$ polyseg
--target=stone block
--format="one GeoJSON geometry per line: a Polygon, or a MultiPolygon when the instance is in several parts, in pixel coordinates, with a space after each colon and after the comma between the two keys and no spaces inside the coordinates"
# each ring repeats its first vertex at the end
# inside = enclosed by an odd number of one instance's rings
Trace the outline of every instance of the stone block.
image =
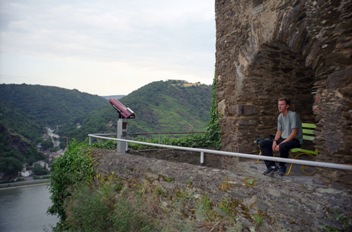
{"type": "Polygon", "coordinates": [[[257,107],[254,105],[247,105],[239,104],[234,106],[235,115],[241,116],[242,115],[246,115],[246,116],[250,115],[254,115],[257,114],[258,110],[257,112],[257,107]]]}

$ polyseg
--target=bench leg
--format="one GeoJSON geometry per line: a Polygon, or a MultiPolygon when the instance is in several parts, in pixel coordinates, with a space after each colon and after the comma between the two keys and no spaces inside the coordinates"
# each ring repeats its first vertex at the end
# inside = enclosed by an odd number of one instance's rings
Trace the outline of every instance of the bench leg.
{"type": "MultiPolygon", "coordinates": [[[[312,166],[306,166],[302,165],[302,172],[307,175],[313,175],[316,171],[316,167],[312,166]]],[[[314,161],[316,157],[315,155],[307,154],[300,154],[303,155],[307,155],[305,156],[309,158],[306,160],[314,161]]]]}
{"type": "Polygon", "coordinates": [[[289,176],[293,166],[293,164],[291,163],[288,170],[285,175],[285,176],[289,176]]]}
{"type": "MultiPolygon", "coordinates": [[[[315,155],[302,153],[300,153],[298,154],[292,158],[297,159],[300,157],[305,156],[305,159],[303,160],[308,160],[312,161],[315,160],[315,155]]],[[[316,172],[316,168],[312,166],[308,166],[308,167],[313,170],[312,171],[308,171],[304,168],[307,166],[303,165],[302,166],[302,172],[307,175],[312,175],[316,172]]],[[[292,169],[293,165],[294,164],[290,164],[290,166],[288,170],[285,175],[288,176],[290,173],[292,169]]]]}
{"type": "MultiPolygon", "coordinates": [[[[259,151],[259,156],[263,155],[262,154],[262,152],[259,144],[258,143],[259,151]]],[[[257,159],[256,161],[257,165],[260,161],[260,159],[257,159]]]]}

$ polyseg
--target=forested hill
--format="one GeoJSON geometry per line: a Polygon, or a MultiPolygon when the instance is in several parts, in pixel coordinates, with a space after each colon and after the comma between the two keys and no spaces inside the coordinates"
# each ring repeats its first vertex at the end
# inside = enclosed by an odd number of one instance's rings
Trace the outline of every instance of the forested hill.
{"type": "MultiPolygon", "coordinates": [[[[161,81],[153,82],[134,91],[128,95],[119,99],[124,105],[134,111],[136,118],[128,120],[128,134],[151,132],[178,132],[201,131],[205,131],[210,117],[211,95],[211,85],[192,84],[182,81],[169,81],[161,81]]],[[[77,129],[73,131],[68,128],[62,128],[61,132],[69,137],[82,138],[82,136],[86,137],[88,133],[97,133],[116,132],[116,124],[118,117],[117,113],[107,101],[107,105],[101,110],[93,112],[81,122],[81,128],[77,129]]]]}
{"type": "Polygon", "coordinates": [[[121,101],[135,112],[136,116],[136,120],[130,120],[131,130],[136,132],[143,131],[155,132],[159,131],[164,132],[205,131],[208,122],[210,118],[211,96],[211,86],[197,83],[195,84],[188,83],[183,81],[170,80],[168,81],[161,81],[151,83],[141,88],[122,98],[121,101]]]}
{"type": "MultiPolygon", "coordinates": [[[[41,141],[46,127],[53,128],[63,141],[74,138],[78,140],[84,140],[88,133],[116,132],[117,113],[110,105],[106,98],[78,91],[49,86],[33,85],[0,84],[0,125],[11,134],[19,135],[28,142],[34,145],[41,141]]],[[[205,131],[210,116],[211,94],[211,85],[193,84],[182,81],[171,80],[154,82],[143,87],[120,99],[120,101],[135,112],[136,119],[129,120],[128,133],[158,132],[205,131]]],[[[4,149],[4,144],[10,141],[0,141],[4,149]]],[[[6,150],[12,150],[11,146],[7,144],[6,150]]]]}
{"type": "Polygon", "coordinates": [[[69,90],[62,88],[54,87],[50,86],[32,85],[23,84],[19,85],[11,84],[7,85],[3,83],[0,87],[0,101],[2,101],[20,112],[29,119],[43,126],[47,126],[52,127],[74,121],[78,122],[83,119],[83,117],[93,110],[100,109],[106,104],[106,101],[102,98],[98,96],[80,92],[77,90],[69,90]]]}

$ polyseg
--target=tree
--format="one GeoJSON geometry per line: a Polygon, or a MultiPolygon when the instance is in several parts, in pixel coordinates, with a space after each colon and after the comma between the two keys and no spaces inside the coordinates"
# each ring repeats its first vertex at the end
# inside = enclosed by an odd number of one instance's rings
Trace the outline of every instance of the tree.
{"type": "Polygon", "coordinates": [[[18,173],[22,170],[23,166],[23,164],[17,159],[13,157],[3,157],[5,158],[0,158],[0,173],[1,171],[4,175],[4,177],[6,177],[10,179],[18,176],[18,173]]]}
{"type": "Polygon", "coordinates": [[[47,150],[51,149],[53,146],[53,144],[51,140],[49,139],[41,142],[41,146],[44,151],[47,150]]]}
{"type": "Polygon", "coordinates": [[[35,175],[44,175],[49,174],[49,171],[40,165],[38,164],[34,164],[34,166],[33,170],[32,170],[35,175]]]}

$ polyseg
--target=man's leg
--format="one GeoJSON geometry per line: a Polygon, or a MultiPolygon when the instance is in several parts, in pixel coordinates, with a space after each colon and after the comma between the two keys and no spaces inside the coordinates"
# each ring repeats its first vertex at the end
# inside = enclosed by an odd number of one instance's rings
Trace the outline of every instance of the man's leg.
{"type": "MultiPolygon", "coordinates": [[[[295,139],[292,140],[279,145],[280,149],[280,157],[283,158],[288,158],[289,156],[289,150],[293,148],[301,147],[299,140],[295,139]]],[[[282,175],[286,172],[286,163],[284,162],[280,162],[279,165],[280,167],[279,174],[282,175]]]]}
{"type": "MultiPolygon", "coordinates": [[[[263,156],[271,156],[272,158],[273,154],[272,147],[273,141],[269,140],[263,140],[260,144],[260,146],[262,153],[263,156]]],[[[273,166],[275,166],[275,162],[273,161],[269,161],[265,160],[264,162],[265,162],[267,168],[269,168],[273,166]]]]}
{"type": "MultiPolygon", "coordinates": [[[[264,156],[268,156],[272,157],[273,155],[272,147],[273,141],[269,140],[265,140],[261,142],[260,146],[262,151],[262,155],[264,156]]],[[[266,175],[268,175],[278,171],[278,169],[274,161],[269,161],[265,160],[265,162],[267,169],[263,174],[266,175]]]]}

